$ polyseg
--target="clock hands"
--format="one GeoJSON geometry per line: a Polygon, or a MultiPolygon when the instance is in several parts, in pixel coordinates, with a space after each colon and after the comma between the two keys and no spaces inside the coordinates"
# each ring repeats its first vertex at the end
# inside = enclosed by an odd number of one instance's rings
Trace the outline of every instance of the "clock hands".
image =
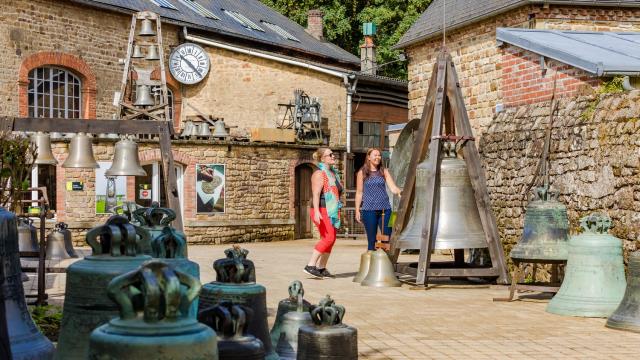
{"type": "Polygon", "coordinates": [[[191,68],[201,77],[202,77],[201,73],[200,72],[197,68],[197,67],[193,65],[190,61],[183,56],[184,55],[179,54],[180,58],[186,62],[189,66],[191,68]]]}

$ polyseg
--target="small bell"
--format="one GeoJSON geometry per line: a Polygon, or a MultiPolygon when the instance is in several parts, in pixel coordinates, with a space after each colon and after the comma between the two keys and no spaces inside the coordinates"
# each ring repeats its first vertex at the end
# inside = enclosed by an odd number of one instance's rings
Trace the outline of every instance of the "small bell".
{"type": "Polygon", "coordinates": [[[629,254],[628,268],[629,272],[626,291],[623,299],[614,313],[607,320],[606,326],[611,328],[636,332],[640,333],[640,250],[629,254]]]}
{"type": "Polygon", "coordinates": [[[137,34],[140,36],[155,36],[156,34],[155,30],[153,29],[153,25],[152,21],[148,19],[144,19],[141,23],[141,28],[139,33],[137,34]]]}
{"type": "Polygon", "coordinates": [[[53,231],[47,236],[46,253],[46,258],[50,260],[58,260],[70,258],[65,247],[65,235],[61,230],[60,232],[59,224],[56,224],[53,231]]]}
{"type": "Polygon", "coordinates": [[[230,135],[229,134],[226,130],[225,124],[223,120],[221,119],[217,121],[216,120],[214,127],[214,131],[212,135],[212,136],[217,138],[222,137],[227,137],[230,135]]]}
{"type": "Polygon", "coordinates": [[[148,49],[148,53],[146,57],[146,61],[147,60],[153,61],[160,60],[160,55],[159,57],[158,49],[156,45],[150,45],[148,49]]]}
{"type": "Polygon", "coordinates": [[[186,120],[183,129],[180,135],[182,137],[189,137],[193,135],[195,135],[194,130],[194,125],[192,121],[190,120],[186,120]]]}
{"type": "Polygon", "coordinates": [[[37,229],[33,225],[33,220],[28,218],[18,218],[17,222],[19,250],[21,252],[39,252],[39,247],[37,237],[37,229]]]}
{"type": "Polygon", "coordinates": [[[71,140],[69,147],[69,155],[62,165],[63,168],[100,168],[94,157],[92,147],[91,138],[84,133],[77,133],[71,140]]]}
{"type": "Polygon", "coordinates": [[[51,148],[50,135],[42,132],[38,132],[32,136],[32,141],[35,145],[37,150],[37,156],[35,160],[34,159],[34,164],[43,165],[56,165],[57,161],[53,155],[51,148]]]}
{"type": "Polygon", "coordinates": [[[371,260],[372,254],[375,252],[372,250],[368,250],[361,255],[359,271],[358,272],[353,278],[353,282],[361,283],[367,275],[369,271],[371,260]]]}
{"type": "MultiPolygon", "coordinates": [[[[280,338],[280,334],[282,329],[282,325],[285,314],[286,314],[292,311],[296,311],[298,307],[298,294],[304,296],[304,289],[302,284],[299,280],[295,280],[288,286],[289,297],[279,302],[275,320],[272,328],[270,332],[271,340],[273,346],[277,346],[280,338]]],[[[303,300],[303,307],[304,311],[308,311],[311,305],[307,300],[303,300]]]]}
{"type": "Polygon", "coordinates": [[[401,282],[397,278],[395,274],[394,267],[386,252],[381,249],[377,249],[371,256],[369,270],[366,276],[361,283],[362,286],[380,287],[397,287],[401,286],[401,282]]]}
{"type": "Polygon", "coordinates": [[[199,124],[198,129],[198,134],[196,135],[203,137],[210,137],[212,134],[209,128],[209,124],[207,122],[203,122],[199,124]]]}
{"type": "Polygon", "coordinates": [[[77,258],[79,257],[76,252],[73,245],[71,231],[68,230],[68,226],[65,222],[61,222],[57,224],[58,228],[58,232],[59,231],[63,234],[64,238],[64,244],[66,251],[69,255],[69,256],[73,258],[77,258]]]}
{"type": "Polygon", "coordinates": [[[114,156],[114,160],[111,167],[105,173],[106,176],[146,176],[146,172],[140,165],[138,154],[138,145],[133,141],[129,139],[125,139],[118,141],[115,145],[114,156]]]}
{"type": "Polygon", "coordinates": [[[134,103],[135,106],[150,106],[155,105],[155,102],[153,97],[151,94],[150,90],[150,86],[146,85],[137,85],[136,97],[136,101],[134,103]]]}
{"type": "Polygon", "coordinates": [[[296,360],[298,347],[298,332],[300,327],[313,324],[309,311],[304,311],[303,295],[299,292],[297,302],[297,310],[286,313],[283,318],[279,340],[276,346],[276,350],[281,360],[296,360]]]}
{"type": "Polygon", "coordinates": [[[144,58],[144,55],[141,49],[141,46],[139,45],[134,45],[133,53],[131,57],[134,58],[144,58]]]}

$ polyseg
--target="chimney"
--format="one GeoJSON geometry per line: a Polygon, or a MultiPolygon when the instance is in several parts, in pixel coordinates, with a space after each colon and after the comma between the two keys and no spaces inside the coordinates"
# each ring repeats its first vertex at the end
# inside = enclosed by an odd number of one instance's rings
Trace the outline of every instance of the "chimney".
{"type": "Polygon", "coordinates": [[[376,52],[374,43],[373,38],[376,32],[376,25],[373,23],[363,23],[364,44],[360,45],[361,53],[361,72],[372,75],[376,75],[377,71],[376,52]]]}
{"type": "Polygon", "coordinates": [[[315,38],[319,40],[324,40],[323,31],[323,14],[322,10],[317,9],[313,9],[308,11],[308,22],[306,31],[315,38]]]}

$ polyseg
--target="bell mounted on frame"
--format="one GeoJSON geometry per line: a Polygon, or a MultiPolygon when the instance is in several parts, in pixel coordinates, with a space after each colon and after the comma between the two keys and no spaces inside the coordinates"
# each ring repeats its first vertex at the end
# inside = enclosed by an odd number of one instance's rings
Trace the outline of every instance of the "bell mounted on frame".
{"type": "Polygon", "coordinates": [[[35,160],[34,159],[34,164],[41,165],[57,165],[57,161],[52,153],[50,135],[42,132],[38,132],[32,136],[32,142],[35,144],[37,152],[37,156],[35,160]]]}
{"type": "Polygon", "coordinates": [[[153,23],[151,20],[147,19],[143,19],[141,22],[141,26],[140,30],[138,34],[140,36],[155,36],[156,32],[153,27],[153,23]]]}
{"type": "Polygon", "coordinates": [[[147,55],[145,59],[147,60],[154,61],[160,60],[160,57],[158,51],[158,47],[155,45],[149,45],[147,55]]]}
{"type": "Polygon", "coordinates": [[[136,58],[136,59],[145,57],[141,49],[141,46],[136,44],[135,46],[134,44],[133,52],[131,56],[131,58],[136,58]]]}
{"type": "Polygon", "coordinates": [[[220,138],[225,138],[229,136],[229,134],[226,129],[224,121],[221,119],[215,122],[214,127],[214,131],[212,135],[213,137],[220,138]]]}
{"type": "Polygon", "coordinates": [[[135,106],[151,106],[155,105],[155,100],[151,93],[151,87],[148,85],[141,84],[143,85],[136,85],[136,99],[134,103],[135,106]]]}
{"type": "Polygon", "coordinates": [[[141,167],[138,155],[138,144],[129,139],[122,139],[115,144],[114,157],[112,165],[105,173],[106,176],[146,176],[146,171],[141,167]]]}
{"type": "Polygon", "coordinates": [[[62,166],[64,168],[100,168],[94,157],[93,153],[91,137],[90,137],[84,133],[77,133],[71,140],[69,147],[69,154],[62,166]]]}

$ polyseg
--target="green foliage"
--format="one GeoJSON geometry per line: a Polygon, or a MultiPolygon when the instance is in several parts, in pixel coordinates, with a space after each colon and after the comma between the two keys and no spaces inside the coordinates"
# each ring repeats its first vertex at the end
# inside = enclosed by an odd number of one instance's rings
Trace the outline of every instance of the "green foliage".
{"type": "Polygon", "coordinates": [[[622,76],[615,76],[609,80],[602,83],[598,90],[599,95],[600,94],[621,93],[625,91],[623,87],[624,77],[622,76]]]}
{"type": "Polygon", "coordinates": [[[0,206],[6,207],[10,210],[15,211],[18,205],[19,196],[18,191],[23,190],[29,187],[29,178],[36,153],[36,149],[28,138],[13,134],[9,132],[2,132],[0,135],[0,206]]]}
{"type": "Polygon", "coordinates": [[[60,307],[49,305],[43,306],[35,306],[30,308],[32,319],[40,331],[51,341],[56,342],[58,338],[62,316],[62,310],[60,307]]]}
{"type": "MultiPolygon", "coordinates": [[[[377,26],[377,33],[375,37],[375,41],[377,48],[377,63],[381,64],[396,60],[400,51],[391,49],[399,40],[431,2],[431,0],[292,0],[260,0],[265,4],[275,9],[299,24],[306,27],[308,9],[321,9],[324,13],[324,35],[327,40],[354,54],[359,55],[359,47],[363,41],[362,24],[366,22],[374,22],[377,26]]],[[[401,79],[407,79],[407,63],[397,62],[385,66],[378,69],[378,74],[401,79]]]]}

